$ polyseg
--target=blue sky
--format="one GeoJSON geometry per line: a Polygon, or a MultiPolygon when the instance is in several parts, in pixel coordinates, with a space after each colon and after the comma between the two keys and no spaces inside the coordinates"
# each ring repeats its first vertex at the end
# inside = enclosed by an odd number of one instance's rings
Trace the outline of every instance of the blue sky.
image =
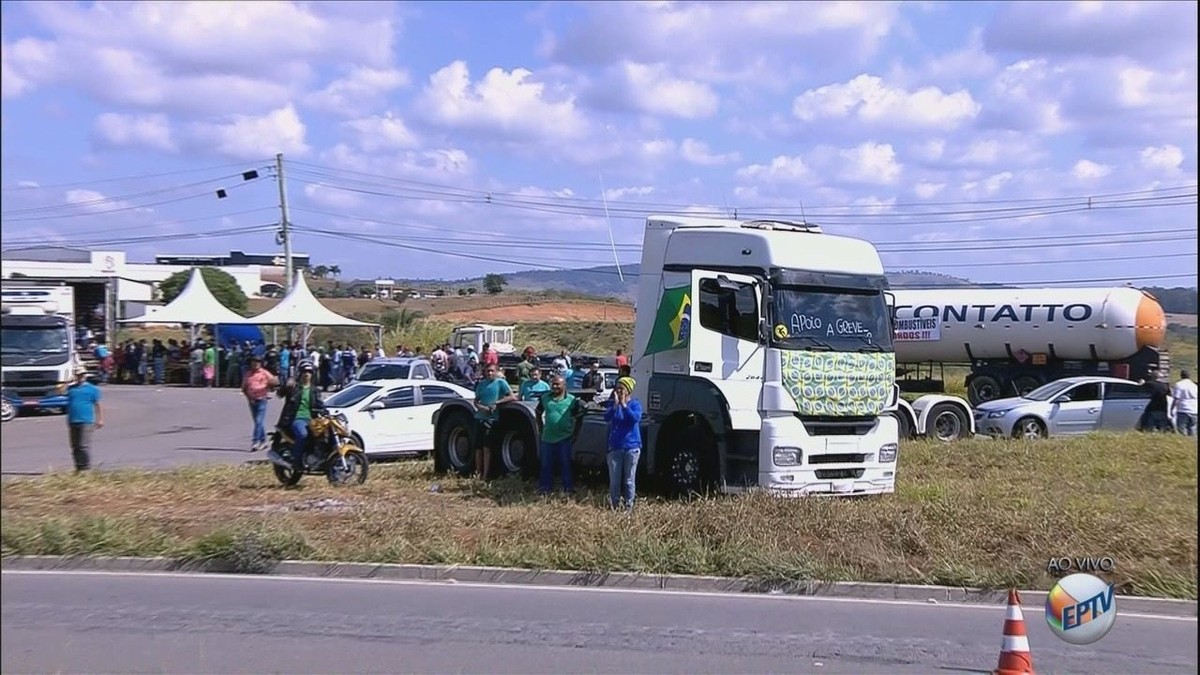
{"type": "Polygon", "coordinates": [[[3,240],[6,248],[49,242],[128,251],[131,260],[151,260],[155,253],[276,251],[277,187],[267,168],[278,151],[284,154],[295,249],[352,277],[460,278],[487,272],[611,264],[610,228],[622,263],[636,262],[645,215],[664,211],[806,218],[832,232],[874,240],[890,269],[923,269],[990,282],[1195,285],[1197,264],[1197,4],[1148,2],[962,3],[382,3],[3,3],[0,7],[3,28],[2,133],[3,240]],[[244,183],[239,173],[258,168],[262,178],[244,183]]]}

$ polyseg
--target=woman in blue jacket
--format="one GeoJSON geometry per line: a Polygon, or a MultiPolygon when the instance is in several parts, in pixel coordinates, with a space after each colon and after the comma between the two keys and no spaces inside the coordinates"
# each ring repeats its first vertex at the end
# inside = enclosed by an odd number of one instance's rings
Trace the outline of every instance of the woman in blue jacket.
{"type": "Polygon", "coordinates": [[[613,394],[606,403],[605,418],[609,425],[607,461],[610,486],[610,503],[613,510],[620,507],[624,487],[625,508],[632,510],[636,492],[635,484],[636,472],[641,446],[640,422],[642,415],[642,404],[631,396],[636,384],[632,377],[623,377],[618,380],[613,394]]]}

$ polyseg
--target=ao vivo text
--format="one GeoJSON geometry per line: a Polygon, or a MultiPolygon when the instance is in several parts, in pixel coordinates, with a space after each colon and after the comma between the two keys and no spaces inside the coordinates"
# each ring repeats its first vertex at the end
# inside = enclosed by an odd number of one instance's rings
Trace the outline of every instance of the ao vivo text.
{"type": "Polygon", "coordinates": [[[1058,575],[1064,575],[1076,573],[1087,573],[1094,574],[1098,572],[1113,572],[1115,568],[1115,562],[1113,558],[1108,556],[1098,557],[1087,556],[1077,557],[1053,557],[1049,559],[1046,568],[1047,573],[1058,575]]]}

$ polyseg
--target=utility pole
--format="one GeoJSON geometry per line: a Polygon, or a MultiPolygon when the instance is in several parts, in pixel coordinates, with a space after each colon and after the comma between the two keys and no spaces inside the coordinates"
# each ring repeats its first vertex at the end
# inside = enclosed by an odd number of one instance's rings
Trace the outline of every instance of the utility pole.
{"type": "Polygon", "coordinates": [[[282,153],[276,153],[276,170],[279,193],[281,220],[280,236],[284,250],[285,266],[285,294],[291,290],[293,279],[293,263],[291,243],[289,228],[289,215],[282,153]]]}

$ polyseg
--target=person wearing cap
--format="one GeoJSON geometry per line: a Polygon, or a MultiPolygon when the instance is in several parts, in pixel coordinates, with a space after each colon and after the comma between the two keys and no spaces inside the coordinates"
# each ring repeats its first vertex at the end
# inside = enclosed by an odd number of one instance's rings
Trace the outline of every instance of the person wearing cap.
{"type": "Polygon", "coordinates": [[[90,453],[92,434],[95,429],[102,428],[104,424],[101,406],[101,389],[87,380],[88,369],[80,364],[74,368],[75,381],[66,388],[67,405],[66,412],[69,431],[69,441],[76,471],[81,472],[90,469],[90,453]]]}
{"type": "Polygon", "coordinates": [[[623,496],[625,508],[632,511],[636,494],[636,470],[640,455],[641,443],[640,424],[643,412],[641,403],[632,396],[637,383],[631,376],[618,379],[613,395],[605,402],[605,419],[609,424],[607,462],[610,491],[610,504],[613,509],[620,508],[623,496]]]}
{"type": "Polygon", "coordinates": [[[524,349],[521,362],[517,365],[516,370],[518,385],[523,386],[525,382],[531,379],[533,372],[538,370],[536,359],[536,352],[532,346],[528,346],[524,349]]]}
{"type": "Polygon", "coordinates": [[[271,390],[279,385],[279,381],[276,376],[263,366],[262,358],[251,352],[249,356],[249,362],[248,369],[243,378],[241,387],[242,391],[248,402],[253,423],[251,452],[264,449],[267,445],[266,441],[265,420],[271,390]]]}
{"type": "Polygon", "coordinates": [[[311,361],[303,361],[298,365],[297,379],[280,388],[278,394],[286,399],[276,427],[288,432],[294,440],[293,453],[293,463],[298,470],[303,468],[303,458],[308,438],[308,425],[316,411],[323,410],[325,406],[313,381],[315,368],[311,361]]]}

